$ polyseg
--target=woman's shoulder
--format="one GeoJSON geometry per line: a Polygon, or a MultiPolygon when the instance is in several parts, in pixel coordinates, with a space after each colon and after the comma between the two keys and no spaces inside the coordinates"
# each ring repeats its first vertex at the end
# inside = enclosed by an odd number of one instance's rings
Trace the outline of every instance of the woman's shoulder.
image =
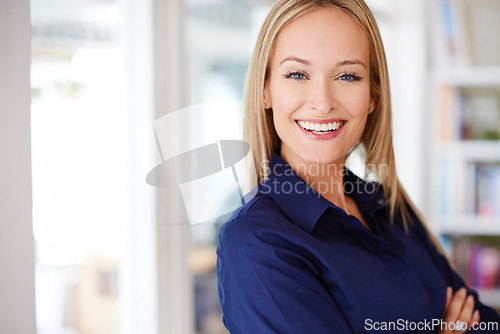
{"type": "Polygon", "coordinates": [[[258,195],[237,209],[232,215],[221,227],[219,233],[219,241],[230,240],[234,241],[239,239],[243,242],[247,242],[251,239],[256,238],[261,238],[265,235],[274,234],[279,234],[286,235],[294,228],[292,223],[274,200],[267,196],[258,195]]]}
{"type": "Polygon", "coordinates": [[[272,225],[271,221],[276,219],[280,220],[286,217],[278,206],[270,197],[257,195],[237,209],[226,222],[222,225],[221,229],[240,228],[250,228],[257,224],[261,227],[268,225],[272,225]]]}

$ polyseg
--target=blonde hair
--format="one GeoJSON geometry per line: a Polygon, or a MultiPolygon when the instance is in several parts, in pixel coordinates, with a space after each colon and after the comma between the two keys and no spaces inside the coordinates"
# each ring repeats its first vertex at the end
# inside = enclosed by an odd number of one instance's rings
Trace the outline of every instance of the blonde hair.
{"type": "MultiPolygon", "coordinates": [[[[264,110],[263,94],[265,83],[269,75],[271,61],[275,44],[280,31],[289,23],[300,16],[320,8],[331,6],[335,7],[351,15],[354,19],[366,32],[370,42],[371,56],[370,72],[371,82],[371,93],[377,103],[374,110],[369,116],[359,144],[365,153],[365,165],[368,173],[376,178],[381,186],[388,203],[391,224],[397,214],[402,217],[405,230],[408,231],[408,224],[411,224],[411,211],[424,223],[421,215],[410,199],[397,178],[394,155],[391,125],[392,121],[391,100],[388,72],[385,53],[380,33],[372,13],[363,0],[280,0],[272,9],[265,20],[257,40],[253,55],[250,62],[246,85],[243,96],[243,109],[244,139],[251,147],[253,158],[253,165],[248,168],[249,172],[255,171],[257,175],[250,175],[250,179],[256,180],[258,183],[267,179],[268,161],[273,151],[279,148],[280,140],[274,128],[272,112],[264,110]]],[[[437,241],[427,229],[429,236],[438,249],[442,251],[437,241]]],[[[249,184],[249,188],[255,185],[249,184]]]]}

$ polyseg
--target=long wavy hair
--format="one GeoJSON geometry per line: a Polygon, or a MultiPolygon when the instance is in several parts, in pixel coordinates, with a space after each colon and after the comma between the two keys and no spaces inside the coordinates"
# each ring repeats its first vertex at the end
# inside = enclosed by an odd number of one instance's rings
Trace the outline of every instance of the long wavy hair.
{"type": "MultiPolygon", "coordinates": [[[[292,21],[300,16],[321,8],[333,6],[347,13],[364,29],[370,42],[371,58],[370,70],[371,84],[371,94],[377,103],[373,112],[369,114],[365,128],[358,145],[359,150],[364,153],[364,163],[367,173],[374,177],[382,187],[388,205],[391,224],[396,216],[401,216],[406,232],[411,222],[412,212],[424,223],[421,215],[403,188],[397,177],[393,146],[391,101],[389,80],[386,57],[379,29],[372,13],[363,0],[280,0],[275,5],[266,18],[259,34],[250,63],[243,98],[243,113],[244,139],[251,147],[253,161],[247,170],[251,173],[248,180],[254,180],[254,184],[247,184],[248,189],[267,179],[268,163],[272,152],[280,147],[281,141],[274,128],[272,111],[264,108],[263,95],[265,84],[270,72],[270,66],[276,42],[281,30],[292,21]]],[[[426,227],[429,236],[439,251],[444,254],[438,242],[426,227]]]]}

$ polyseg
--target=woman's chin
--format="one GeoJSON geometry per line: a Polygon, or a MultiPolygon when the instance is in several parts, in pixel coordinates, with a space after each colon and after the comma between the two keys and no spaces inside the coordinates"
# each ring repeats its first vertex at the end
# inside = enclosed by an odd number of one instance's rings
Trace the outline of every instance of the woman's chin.
{"type": "Polygon", "coordinates": [[[296,145],[287,145],[282,142],[281,151],[281,155],[284,160],[293,165],[302,164],[311,165],[316,164],[329,165],[333,164],[344,165],[347,154],[337,147],[327,147],[324,145],[303,145],[303,143],[296,145]]]}
{"type": "Polygon", "coordinates": [[[344,164],[345,160],[345,155],[343,156],[340,154],[327,154],[323,151],[319,152],[310,151],[305,154],[301,160],[305,163],[311,165],[311,164],[326,165],[339,165],[344,164]]]}

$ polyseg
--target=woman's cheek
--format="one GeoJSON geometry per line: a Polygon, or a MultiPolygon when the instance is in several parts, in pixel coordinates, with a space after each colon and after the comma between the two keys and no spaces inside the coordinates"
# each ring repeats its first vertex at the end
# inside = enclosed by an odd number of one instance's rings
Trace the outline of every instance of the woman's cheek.
{"type": "Polygon", "coordinates": [[[353,117],[367,116],[369,111],[370,97],[369,93],[367,94],[360,94],[359,93],[347,94],[345,96],[344,103],[343,103],[346,108],[353,117]]]}
{"type": "Polygon", "coordinates": [[[290,114],[300,108],[304,99],[304,91],[297,87],[285,86],[277,88],[273,97],[273,109],[278,109],[279,112],[284,113],[288,113],[290,114]]]}

